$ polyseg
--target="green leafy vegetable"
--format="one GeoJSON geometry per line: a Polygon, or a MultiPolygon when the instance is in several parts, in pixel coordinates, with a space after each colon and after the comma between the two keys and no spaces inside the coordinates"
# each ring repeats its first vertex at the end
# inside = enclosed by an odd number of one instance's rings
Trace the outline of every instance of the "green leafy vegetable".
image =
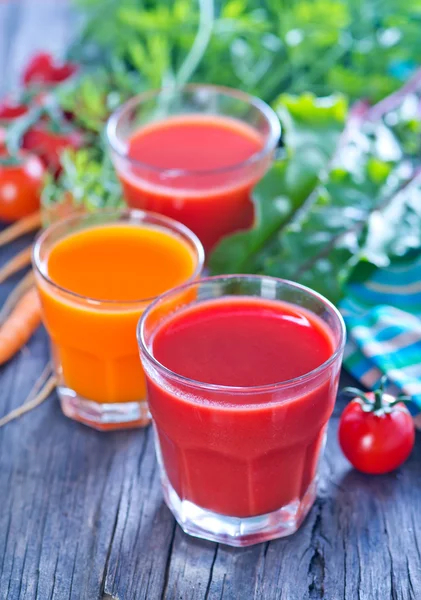
{"type": "MultiPolygon", "coordinates": [[[[286,154],[256,189],[255,200],[258,217],[256,225],[251,231],[235,234],[224,239],[211,256],[210,265],[213,273],[241,271],[263,273],[300,282],[322,293],[335,302],[342,297],[345,283],[351,278],[363,278],[373,268],[388,265],[394,256],[401,256],[421,245],[421,222],[419,168],[415,167],[417,147],[404,150],[399,140],[397,125],[405,120],[401,106],[378,116],[375,122],[369,116],[379,111],[357,106],[348,116],[348,121],[343,133],[339,135],[345,112],[344,107],[330,99],[318,100],[305,96],[297,99],[281,98],[278,109],[285,132],[286,154]],[[297,195],[293,182],[300,188],[303,178],[308,185],[301,188],[305,193],[297,195]],[[286,173],[292,168],[291,186],[286,185],[286,173]],[[284,214],[278,209],[279,197],[287,209],[284,214]],[[393,116],[394,127],[390,128],[385,124],[393,116]],[[319,158],[313,162],[306,159],[309,155],[319,158]],[[275,180],[274,172],[283,176],[275,180]]],[[[406,95],[403,102],[408,102],[410,96],[406,95]]]]}
{"type": "Polygon", "coordinates": [[[92,211],[102,208],[113,208],[123,205],[122,191],[109,157],[99,146],[75,151],[68,150],[63,153],[61,162],[63,169],[57,181],[50,177],[43,191],[42,202],[44,213],[44,221],[49,222],[66,215],[72,210],[82,209],[92,211]]]}
{"type": "Polygon", "coordinates": [[[364,164],[363,180],[344,169],[336,168],[330,172],[328,182],[316,190],[313,201],[305,213],[289,224],[278,238],[276,250],[265,262],[263,269],[268,274],[298,281],[315,289],[334,301],[338,301],[343,293],[343,285],[351,274],[360,257],[359,239],[370,212],[380,203],[385,185],[389,178],[385,169],[381,182],[374,179],[371,173],[369,160],[364,164]]]}
{"type": "Polygon", "coordinates": [[[106,121],[111,112],[126,100],[142,90],[142,82],[138,73],[134,72],[129,72],[121,62],[114,58],[112,62],[107,68],[99,67],[88,69],[80,75],[57,87],[55,93],[55,99],[64,111],[71,113],[75,122],[85,129],[98,135],[102,133],[106,121]]]}
{"type": "Polygon", "coordinates": [[[361,251],[363,259],[378,267],[389,266],[393,259],[403,257],[413,250],[419,250],[421,246],[421,170],[418,170],[407,185],[384,206],[377,210],[372,212],[368,221],[361,251]]]}
{"type": "Polygon", "coordinates": [[[121,203],[121,189],[104,150],[100,134],[110,112],[125,99],[148,88],[181,84],[189,80],[237,87],[271,102],[282,123],[282,144],[273,167],[253,191],[257,219],[253,229],[224,238],[208,259],[212,273],[247,272],[266,273],[303,282],[338,302],[348,280],[364,278],[373,269],[421,248],[421,186],[419,179],[421,141],[420,72],[400,90],[401,82],[409,77],[421,61],[421,46],[418,42],[421,19],[421,0],[293,0],[129,0],[76,0],[85,15],[85,26],[70,51],[70,58],[83,65],[82,75],[57,88],[57,100],[78,125],[93,133],[98,142],[92,148],[64,155],[61,179],[49,183],[43,196],[46,208],[68,202],[88,210],[121,203]],[[369,104],[384,99],[373,107],[369,104]]]}
{"type": "Polygon", "coordinates": [[[256,188],[254,196],[256,211],[256,226],[250,231],[237,233],[223,240],[211,255],[210,268],[213,273],[245,272],[258,272],[263,269],[262,259],[271,247],[274,237],[279,235],[283,227],[303,204],[322,176],[334,151],[344,124],[347,108],[345,99],[341,96],[322,99],[318,99],[311,95],[306,94],[301,97],[282,96],[276,106],[283,128],[284,155],[256,188]]]}
{"type": "Polygon", "coordinates": [[[364,97],[377,101],[399,87],[421,61],[421,47],[418,41],[421,18],[421,0],[402,2],[397,0],[296,0],[289,2],[282,0],[115,0],[77,0],[77,6],[85,12],[86,24],[79,38],[72,47],[71,58],[79,62],[106,64],[116,57],[141,75],[144,85],[155,87],[173,82],[187,65],[188,76],[180,78],[238,87],[271,102],[281,93],[289,92],[295,94],[311,91],[321,96],[341,91],[353,100],[364,97]]]}

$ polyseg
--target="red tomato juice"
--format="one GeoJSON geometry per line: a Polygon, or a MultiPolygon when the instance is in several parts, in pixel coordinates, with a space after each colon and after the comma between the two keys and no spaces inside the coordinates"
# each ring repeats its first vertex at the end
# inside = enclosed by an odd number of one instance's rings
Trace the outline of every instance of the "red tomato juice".
{"type": "Polygon", "coordinates": [[[251,189],[269,166],[270,155],[261,160],[253,160],[264,147],[263,136],[253,127],[233,118],[209,115],[183,115],[165,119],[141,127],[129,138],[127,154],[130,161],[117,163],[117,170],[122,182],[125,198],[130,206],[162,213],[183,223],[198,235],[207,251],[223,236],[235,230],[250,227],[253,221],[253,206],[250,196],[251,189]]]}
{"type": "Polygon", "coordinates": [[[324,363],[334,352],[333,334],[320,318],[300,307],[288,303],[247,297],[234,297],[204,301],[172,315],[157,329],[152,341],[152,351],[155,358],[171,371],[197,382],[212,384],[205,390],[180,379],[170,385],[159,385],[147,376],[150,409],[156,426],[163,462],[169,481],[181,499],[186,499],[201,507],[224,515],[246,517],[269,513],[302,498],[314,480],[327,422],[333,409],[338,373],[329,370],[300,385],[293,391],[274,385],[308,373],[324,363]],[[233,387],[216,388],[211,386],[235,386],[247,388],[236,392],[233,387]]]}

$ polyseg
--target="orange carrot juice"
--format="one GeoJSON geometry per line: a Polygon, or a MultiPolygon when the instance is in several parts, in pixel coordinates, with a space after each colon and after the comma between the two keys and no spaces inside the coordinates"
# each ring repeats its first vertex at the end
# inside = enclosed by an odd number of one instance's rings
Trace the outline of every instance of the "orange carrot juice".
{"type": "Polygon", "coordinates": [[[34,259],[38,287],[42,301],[44,322],[51,339],[53,356],[59,382],[58,389],[64,413],[71,417],[101,429],[115,427],[144,424],[148,419],[144,376],[139,359],[136,338],[136,326],[141,313],[153,298],[172,287],[195,278],[200,272],[203,261],[203,251],[197,239],[189,230],[170,219],[139,211],[118,212],[72,217],[52,226],[42,234],[35,246],[34,259]]]}

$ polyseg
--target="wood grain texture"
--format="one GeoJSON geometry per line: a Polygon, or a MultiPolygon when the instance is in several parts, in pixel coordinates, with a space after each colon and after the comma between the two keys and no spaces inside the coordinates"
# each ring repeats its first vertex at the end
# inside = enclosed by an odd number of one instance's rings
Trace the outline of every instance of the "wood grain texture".
{"type": "MultiPolygon", "coordinates": [[[[55,394],[42,407],[0,430],[0,600],[157,600],[163,598],[171,600],[419,600],[421,596],[421,442],[419,433],[413,457],[396,473],[380,477],[366,477],[351,470],[339,449],[335,435],[343,402],[339,401],[330,425],[317,502],[301,529],[293,537],[239,550],[187,537],[177,526],[162,500],[151,430],[101,434],[66,419],[61,413],[55,394]]],[[[71,34],[69,9],[64,0],[33,0],[0,2],[0,85],[15,86],[26,57],[35,49],[45,48],[62,54],[71,34]]],[[[41,328],[22,352],[0,370],[0,416],[21,404],[49,358],[46,334],[41,328]]],[[[27,243],[28,238],[0,251],[0,265],[27,243]]],[[[19,277],[0,286],[1,303],[19,277]]]]}

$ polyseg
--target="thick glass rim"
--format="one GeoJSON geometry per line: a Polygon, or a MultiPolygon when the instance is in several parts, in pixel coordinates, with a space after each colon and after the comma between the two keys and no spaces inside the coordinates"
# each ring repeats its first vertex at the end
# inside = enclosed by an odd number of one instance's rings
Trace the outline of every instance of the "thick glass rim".
{"type": "Polygon", "coordinates": [[[308,287],[289,280],[263,275],[232,274],[234,275],[222,275],[202,278],[194,282],[190,282],[171,289],[157,297],[147,308],[139,319],[137,327],[137,338],[140,349],[159,371],[164,372],[166,376],[179,382],[195,388],[235,394],[251,394],[262,393],[285,388],[290,388],[302,383],[313,379],[332,365],[342,353],[345,345],[346,335],[345,323],[340,312],[327,298],[308,287]],[[196,285],[221,281],[240,280],[271,281],[300,291],[319,301],[338,321],[340,328],[340,337],[337,347],[331,356],[319,366],[300,376],[279,382],[256,386],[234,386],[206,383],[184,376],[173,371],[158,361],[149,349],[145,339],[145,324],[150,313],[158,306],[160,302],[164,301],[172,295],[176,295],[196,285]]]}
{"type": "MultiPolygon", "coordinates": [[[[50,225],[36,237],[32,252],[32,261],[35,269],[42,279],[57,290],[78,300],[86,302],[94,306],[106,305],[111,306],[123,305],[132,306],[152,302],[160,296],[155,296],[132,300],[114,300],[94,298],[77,293],[60,285],[50,278],[46,269],[46,261],[41,260],[41,250],[48,237],[63,226],[75,224],[79,222],[100,216],[115,218],[115,222],[123,217],[132,218],[138,223],[145,224],[155,225],[171,232],[179,234],[182,238],[190,242],[197,256],[197,263],[193,273],[183,285],[187,285],[197,279],[203,269],[205,257],[203,245],[195,234],[187,227],[175,220],[155,212],[136,209],[102,209],[91,213],[77,214],[61,219],[50,225]]],[[[104,223],[93,224],[92,227],[110,224],[112,221],[104,223]]]]}
{"type": "Polygon", "coordinates": [[[233,88],[208,84],[188,84],[178,88],[161,88],[147,91],[133,97],[124,103],[113,112],[106,123],[106,137],[112,151],[118,156],[136,167],[158,173],[165,177],[186,176],[192,175],[197,176],[205,176],[229,172],[257,163],[270,154],[276,147],[281,135],[281,127],[280,122],[275,112],[269,105],[259,98],[233,88]],[[252,155],[244,161],[215,169],[207,169],[197,170],[160,168],[130,157],[122,146],[117,130],[119,122],[126,112],[143,103],[162,94],[167,94],[187,92],[197,90],[206,90],[217,94],[229,96],[247,103],[255,108],[262,114],[269,126],[269,135],[262,149],[252,155]]]}

